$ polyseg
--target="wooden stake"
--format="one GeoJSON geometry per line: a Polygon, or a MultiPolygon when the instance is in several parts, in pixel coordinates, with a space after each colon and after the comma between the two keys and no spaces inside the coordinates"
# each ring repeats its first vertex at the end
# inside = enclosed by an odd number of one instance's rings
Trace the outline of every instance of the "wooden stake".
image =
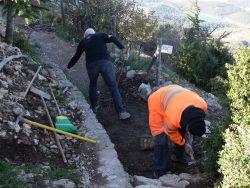
{"type": "MultiPolygon", "coordinates": [[[[61,145],[60,141],[57,136],[55,132],[54,133],[55,139],[61,154],[63,159],[64,163],[68,163],[67,162],[65,155],[63,151],[63,149],[61,145]]],[[[51,127],[55,128],[54,124],[49,113],[46,103],[43,97],[41,95],[41,99],[42,101],[47,114],[47,116],[49,120],[51,127]]]]}
{"type": "Polygon", "coordinates": [[[25,98],[30,89],[30,87],[31,87],[39,72],[42,67],[43,66],[39,66],[39,67],[36,72],[32,79],[25,92],[23,96],[23,98],[25,98]]]}
{"type": "Polygon", "coordinates": [[[49,86],[50,90],[53,98],[55,102],[59,115],[61,115],[61,111],[60,110],[57,102],[52,89],[50,85],[49,86]]]}

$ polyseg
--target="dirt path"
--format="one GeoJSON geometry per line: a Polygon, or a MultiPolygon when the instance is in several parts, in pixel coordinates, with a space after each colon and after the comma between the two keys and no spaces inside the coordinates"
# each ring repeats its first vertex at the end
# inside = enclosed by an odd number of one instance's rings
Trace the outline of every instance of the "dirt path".
{"type": "MultiPolygon", "coordinates": [[[[74,46],[68,42],[66,42],[57,37],[54,32],[38,31],[34,31],[30,36],[30,40],[32,44],[38,48],[41,53],[45,53],[47,57],[60,66],[62,69],[66,67],[71,58],[74,54],[76,49],[76,46],[74,46]]],[[[81,57],[81,58],[75,66],[68,71],[68,76],[73,83],[83,92],[87,92],[83,94],[87,94],[88,89],[87,91],[89,81],[84,61],[85,61],[84,56],[81,57]]]]}

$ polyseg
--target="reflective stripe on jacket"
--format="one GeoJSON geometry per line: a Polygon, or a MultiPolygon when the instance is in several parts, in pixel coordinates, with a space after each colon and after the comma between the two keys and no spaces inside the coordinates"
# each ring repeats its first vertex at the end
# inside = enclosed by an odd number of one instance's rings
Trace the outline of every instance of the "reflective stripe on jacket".
{"type": "Polygon", "coordinates": [[[164,132],[168,135],[173,142],[179,145],[183,145],[185,143],[185,139],[181,135],[178,130],[181,128],[181,119],[182,113],[187,107],[192,106],[200,108],[205,112],[207,111],[207,104],[199,95],[194,92],[177,85],[168,85],[170,86],[163,87],[158,90],[149,96],[148,102],[149,114],[149,123],[152,135],[156,136],[164,132]]]}

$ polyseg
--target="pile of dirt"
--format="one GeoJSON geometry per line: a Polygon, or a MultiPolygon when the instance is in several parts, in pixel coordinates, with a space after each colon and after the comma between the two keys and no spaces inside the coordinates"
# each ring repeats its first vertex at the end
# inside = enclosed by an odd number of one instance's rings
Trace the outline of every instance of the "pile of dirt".
{"type": "MultiPolygon", "coordinates": [[[[51,164],[51,166],[62,167],[69,167],[73,168],[76,166],[82,151],[87,150],[91,153],[93,152],[86,149],[83,142],[63,135],[57,135],[65,152],[67,164],[64,164],[54,137],[53,133],[22,122],[17,125],[16,120],[19,114],[23,113],[27,119],[49,126],[50,124],[44,107],[40,97],[30,92],[24,98],[24,93],[40,65],[29,60],[25,57],[16,58],[5,64],[0,72],[0,156],[0,160],[14,163],[18,165],[29,164],[36,165],[51,164]]],[[[73,103],[69,101],[70,92],[66,89],[57,87],[58,84],[50,67],[42,67],[37,77],[32,85],[40,90],[50,94],[49,85],[51,85],[60,107],[63,114],[67,116],[75,126],[80,126],[80,122],[84,120],[84,114],[76,108],[73,103]]],[[[0,43],[0,65],[5,59],[21,53],[19,49],[8,45],[4,43],[0,43]]],[[[54,120],[58,113],[56,106],[53,100],[45,100],[53,120],[54,120]]],[[[93,159],[86,157],[90,164],[93,159]]]]}

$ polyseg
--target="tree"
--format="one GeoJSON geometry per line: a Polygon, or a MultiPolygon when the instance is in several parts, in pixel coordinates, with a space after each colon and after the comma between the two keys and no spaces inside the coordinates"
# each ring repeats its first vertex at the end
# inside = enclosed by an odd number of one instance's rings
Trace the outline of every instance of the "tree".
{"type": "Polygon", "coordinates": [[[141,49],[144,43],[152,42],[154,39],[154,34],[158,26],[156,18],[155,19],[153,11],[148,14],[140,8],[138,8],[134,0],[104,0],[106,1],[97,0],[85,1],[81,0],[77,1],[68,0],[64,0],[65,4],[65,13],[67,28],[70,32],[72,37],[72,33],[77,33],[82,36],[83,30],[89,27],[93,27],[95,30],[109,33],[113,33],[112,26],[112,17],[115,16],[117,25],[117,37],[122,40],[141,49]]]}
{"type": "Polygon", "coordinates": [[[39,17],[38,16],[38,9],[39,11],[42,7],[40,5],[40,0],[4,0],[3,9],[3,14],[6,15],[6,27],[5,40],[8,44],[12,44],[13,40],[13,20],[16,15],[23,17],[24,17],[26,22],[28,23],[31,19],[39,17]]]}
{"type": "Polygon", "coordinates": [[[184,38],[181,42],[180,47],[177,52],[174,56],[173,60],[179,71],[186,78],[193,83],[202,88],[208,91],[212,90],[211,89],[211,80],[217,76],[225,78],[227,77],[225,65],[227,63],[232,63],[232,57],[228,49],[224,45],[221,40],[228,34],[224,34],[217,39],[213,38],[212,33],[208,27],[202,26],[203,20],[199,20],[200,9],[196,1],[193,8],[194,8],[187,16],[191,23],[191,28],[187,29],[184,35],[184,38]]]}

